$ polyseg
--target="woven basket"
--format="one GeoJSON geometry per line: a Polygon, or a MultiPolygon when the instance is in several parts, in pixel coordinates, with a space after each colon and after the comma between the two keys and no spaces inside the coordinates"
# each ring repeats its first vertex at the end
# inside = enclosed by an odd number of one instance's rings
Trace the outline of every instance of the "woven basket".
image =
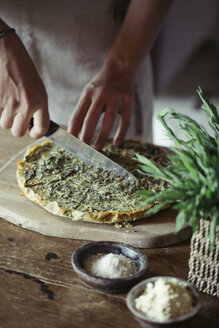
{"type": "Polygon", "coordinates": [[[199,227],[193,235],[191,241],[191,247],[189,263],[189,270],[188,279],[198,290],[211,295],[219,297],[219,234],[217,231],[216,240],[216,245],[213,251],[211,253],[209,247],[210,243],[209,239],[210,223],[208,220],[201,219],[199,227]]]}

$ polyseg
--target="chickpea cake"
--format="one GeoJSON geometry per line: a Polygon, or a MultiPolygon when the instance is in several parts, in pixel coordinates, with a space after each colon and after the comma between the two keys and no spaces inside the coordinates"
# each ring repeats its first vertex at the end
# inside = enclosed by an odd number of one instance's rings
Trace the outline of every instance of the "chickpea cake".
{"type": "Polygon", "coordinates": [[[114,147],[110,139],[103,151],[104,154],[128,170],[138,178],[138,182],[134,185],[121,177],[113,175],[101,168],[94,168],[86,164],[48,140],[35,146],[27,151],[23,160],[18,160],[17,178],[19,186],[27,198],[41,206],[48,211],[56,215],[69,218],[74,221],[78,220],[99,223],[106,223],[111,224],[119,222],[133,221],[139,219],[147,217],[147,209],[154,205],[139,209],[139,202],[137,192],[140,189],[147,189],[158,191],[166,187],[165,182],[143,175],[137,172],[138,164],[133,158],[136,153],[152,158],[159,165],[165,165],[166,161],[166,152],[159,147],[149,144],[143,144],[139,141],[133,140],[125,140],[120,147],[114,147]]]}

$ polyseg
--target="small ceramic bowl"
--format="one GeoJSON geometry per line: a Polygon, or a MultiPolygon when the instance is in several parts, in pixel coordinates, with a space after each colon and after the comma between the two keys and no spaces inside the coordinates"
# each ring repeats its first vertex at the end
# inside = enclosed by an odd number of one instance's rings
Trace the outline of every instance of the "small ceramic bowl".
{"type": "Polygon", "coordinates": [[[132,288],[127,295],[126,299],[126,303],[129,309],[135,317],[136,320],[140,323],[142,327],[167,327],[180,325],[184,322],[190,319],[195,316],[200,309],[201,305],[200,298],[196,289],[187,281],[179,278],[164,276],[166,277],[153,277],[142,281],[132,288]],[[151,282],[155,282],[155,281],[160,278],[164,279],[168,281],[173,280],[179,282],[177,283],[182,284],[192,293],[194,300],[194,305],[192,309],[188,312],[181,316],[169,319],[163,322],[153,320],[149,318],[144,314],[136,309],[135,304],[135,299],[143,293],[145,289],[147,283],[151,282]]]}
{"type": "Polygon", "coordinates": [[[84,284],[99,291],[107,293],[122,293],[126,292],[134,285],[144,278],[146,271],[148,267],[148,260],[146,256],[137,249],[128,245],[123,243],[111,242],[99,241],[101,242],[93,242],[82,246],[77,249],[72,255],[72,265],[74,270],[84,284]],[[137,268],[137,272],[134,274],[124,278],[105,278],[93,275],[85,270],[84,265],[86,261],[90,256],[95,255],[100,253],[105,254],[111,253],[125,256],[131,259],[135,264],[137,268]]]}

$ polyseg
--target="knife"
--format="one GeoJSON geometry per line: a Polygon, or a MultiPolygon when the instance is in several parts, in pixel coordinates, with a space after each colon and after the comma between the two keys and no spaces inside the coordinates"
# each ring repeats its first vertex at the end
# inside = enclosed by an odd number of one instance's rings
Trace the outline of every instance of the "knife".
{"type": "MultiPolygon", "coordinates": [[[[130,183],[135,183],[139,181],[136,177],[121,166],[87,144],[83,142],[78,138],[72,135],[62,128],[57,124],[50,119],[50,125],[45,137],[65,150],[72,154],[79,159],[89,165],[96,167],[100,167],[105,170],[115,175],[121,176],[125,179],[129,179],[130,183]]],[[[30,127],[34,126],[33,125],[33,117],[30,122],[30,127]]]]}

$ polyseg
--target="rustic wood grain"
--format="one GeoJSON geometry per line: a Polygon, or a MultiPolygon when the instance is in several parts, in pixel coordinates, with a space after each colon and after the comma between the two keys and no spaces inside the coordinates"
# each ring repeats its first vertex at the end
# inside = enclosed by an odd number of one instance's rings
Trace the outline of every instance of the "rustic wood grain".
{"type": "Polygon", "coordinates": [[[17,153],[33,141],[28,135],[25,135],[25,136],[21,138],[17,138],[11,135],[11,134],[10,130],[4,130],[0,128],[0,167],[2,166],[12,158],[17,153]]]}
{"type": "MultiPolygon", "coordinates": [[[[109,295],[98,293],[83,285],[74,272],[71,265],[71,255],[73,251],[87,241],[51,237],[27,230],[0,219],[0,328],[83,328],[87,327],[94,328],[136,328],[141,327],[127,309],[125,302],[125,295],[109,295]]],[[[149,263],[148,277],[160,275],[168,275],[186,279],[188,274],[189,242],[184,242],[174,246],[161,248],[141,249],[148,257],[149,263]]],[[[200,293],[203,303],[203,309],[191,323],[184,324],[182,328],[215,328],[219,326],[219,316],[218,312],[219,300],[215,297],[200,293]]],[[[17,152],[30,142],[28,139],[13,139],[8,132],[0,130],[0,163],[4,163],[14,155],[13,151],[17,152]],[[6,147],[10,147],[8,153],[6,147]]]]}
{"type": "MultiPolygon", "coordinates": [[[[13,327],[17,328],[24,327],[61,327],[76,327],[81,328],[86,326],[89,321],[89,327],[101,328],[106,327],[138,327],[137,323],[128,310],[125,303],[125,295],[107,295],[96,292],[83,285],[74,272],[71,265],[71,255],[74,250],[81,245],[82,241],[48,237],[34,232],[25,230],[0,219],[0,245],[1,249],[0,266],[0,328],[13,327]]],[[[186,279],[188,271],[189,246],[187,242],[178,245],[166,248],[141,250],[148,256],[150,265],[147,276],[168,275],[186,279]]],[[[204,308],[193,322],[191,327],[216,327],[219,319],[217,315],[218,299],[203,294],[204,308]]]]}

